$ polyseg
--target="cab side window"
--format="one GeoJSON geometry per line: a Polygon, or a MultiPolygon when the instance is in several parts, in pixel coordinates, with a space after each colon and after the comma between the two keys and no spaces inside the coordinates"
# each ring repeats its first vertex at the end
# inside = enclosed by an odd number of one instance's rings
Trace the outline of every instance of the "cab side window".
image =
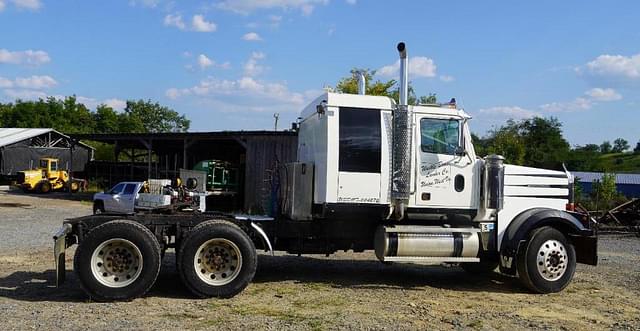
{"type": "Polygon", "coordinates": [[[135,194],[134,193],[136,185],[134,184],[127,184],[124,190],[124,194],[127,195],[135,194]]]}
{"type": "Polygon", "coordinates": [[[452,119],[438,119],[424,118],[420,120],[421,142],[421,152],[438,154],[454,155],[459,145],[459,121],[452,119]]]}
{"type": "Polygon", "coordinates": [[[51,162],[51,171],[56,171],[58,170],[58,166],[57,162],[51,162]]]}

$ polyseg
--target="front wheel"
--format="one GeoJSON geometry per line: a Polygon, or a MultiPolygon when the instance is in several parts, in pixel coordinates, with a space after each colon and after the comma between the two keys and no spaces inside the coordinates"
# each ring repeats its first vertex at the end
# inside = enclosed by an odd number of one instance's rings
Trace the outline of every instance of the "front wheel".
{"type": "Polygon", "coordinates": [[[518,275],[522,283],[531,290],[538,293],[550,293],[559,292],[566,288],[571,281],[575,272],[576,264],[576,258],[574,246],[570,243],[562,233],[551,227],[542,227],[532,231],[523,251],[518,251],[518,259],[517,263],[518,275]]]}
{"type": "Polygon", "coordinates": [[[177,265],[180,276],[186,286],[191,292],[200,297],[212,297],[227,298],[232,297],[241,292],[251,281],[255,274],[257,266],[257,256],[254,244],[246,233],[238,226],[230,222],[222,220],[211,220],[202,223],[193,228],[182,243],[178,253],[177,265]]]}
{"type": "Polygon", "coordinates": [[[151,231],[140,224],[129,220],[115,220],[103,224],[91,230],[77,248],[74,260],[74,267],[83,288],[90,298],[99,301],[124,300],[130,299],[144,295],[155,282],[160,270],[160,244],[151,231]]]}
{"type": "Polygon", "coordinates": [[[101,201],[95,201],[93,205],[93,213],[94,215],[103,214],[105,211],[104,207],[104,203],[101,201]]]}

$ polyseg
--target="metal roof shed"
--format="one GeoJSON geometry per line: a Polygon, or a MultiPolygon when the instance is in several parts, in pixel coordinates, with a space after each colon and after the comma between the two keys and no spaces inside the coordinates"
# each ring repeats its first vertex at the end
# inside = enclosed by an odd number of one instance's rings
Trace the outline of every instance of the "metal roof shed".
{"type": "Polygon", "coordinates": [[[93,158],[93,148],[85,144],[75,141],[70,137],[55,130],[50,128],[0,128],[0,174],[9,175],[13,175],[18,171],[31,168],[36,164],[37,160],[43,157],[52,157],[60,159],[60,163],[64,168],[75,171],[83,171],[87,162],[93,158]]]}

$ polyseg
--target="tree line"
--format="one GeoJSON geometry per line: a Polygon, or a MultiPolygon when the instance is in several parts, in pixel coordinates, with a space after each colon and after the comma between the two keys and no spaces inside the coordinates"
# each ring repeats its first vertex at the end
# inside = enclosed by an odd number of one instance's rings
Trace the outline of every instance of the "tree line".
{"type": "Polygon", "coordinates": [[[124,110],[120,112],[104,104],[98,105],[95,110],[91,110],[82,103],[79,103],[75,96],[70,96],[63,99],[52,97],[35,101],[28,101],[18,100],[13,103],[0,103],[0,127],[35,128],[52,128],[64,133],[137,133],[160,132],[186,132],[190,126],[190,122],[184,114],[181,115],[175,111],[150,100],[127,100],[124,110]]]}

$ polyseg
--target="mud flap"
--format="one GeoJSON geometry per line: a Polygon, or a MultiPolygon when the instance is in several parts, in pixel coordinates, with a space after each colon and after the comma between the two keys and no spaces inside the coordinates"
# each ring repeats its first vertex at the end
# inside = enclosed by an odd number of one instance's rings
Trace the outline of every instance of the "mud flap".
{"type": "Polygon", "coordinates": [[[67,234],[71,233],[72,227],[68,224],[64,224],[62,228],[54,235],[54,260],[56,271],[56,287],[60,286],[65,280],[66,273],[65,260],[65,252],[67,240],[67,234]]]}

